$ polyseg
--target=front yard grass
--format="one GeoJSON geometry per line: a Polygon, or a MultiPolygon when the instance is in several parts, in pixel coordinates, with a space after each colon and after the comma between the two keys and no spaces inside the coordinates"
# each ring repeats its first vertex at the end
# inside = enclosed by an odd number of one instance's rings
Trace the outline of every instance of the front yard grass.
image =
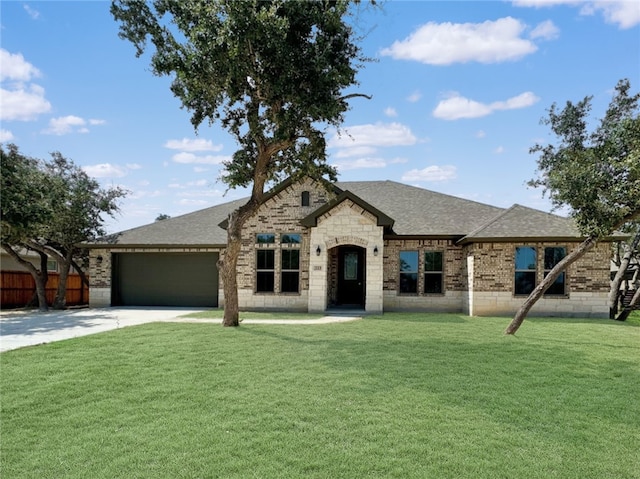
{"type": "Polygon", "coordinates": [[[149,324],[0,354],[1,420],[2,436],[0,474],[3,478],[182,478],[364,478],[640,478],[640,325],[600,320],[537,319],[526,321],[516,337],[502,335],[509,318],[470,318],[462,315],[386,314],[348,323],[320,325],[247,325],[225,329],[216,324],[166,323],[149,324]]]}

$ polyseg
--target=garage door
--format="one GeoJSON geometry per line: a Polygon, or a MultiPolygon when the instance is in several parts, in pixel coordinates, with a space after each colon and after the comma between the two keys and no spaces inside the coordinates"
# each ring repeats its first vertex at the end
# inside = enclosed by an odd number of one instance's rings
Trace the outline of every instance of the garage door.
{"type": "Polygon", "coordinates": [[[216,264],[218,259],[218,253],[119,253],[113,255],[112,262],[113,271],[112,304],[123,306],[175,306],[198,307],[218,307],[218,272],[216,264]]]}

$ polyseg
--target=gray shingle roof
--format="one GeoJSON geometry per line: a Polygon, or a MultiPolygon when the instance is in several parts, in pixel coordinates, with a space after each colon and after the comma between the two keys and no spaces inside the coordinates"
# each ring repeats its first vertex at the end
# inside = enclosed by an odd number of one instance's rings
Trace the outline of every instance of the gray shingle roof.
{"type": "MultiPolygon", "coordinates": [[[[422,236],[464,238],[465,242],[493,239],[524,238],[567,238],[580,236],[572,220],[518,205],[505,209],[390,181],[363,181],[359,182],[340,182],[336,184],[338,194],[348,191],[391,219],[393,234],[404,236],[422,236]]],[[[109,244],[121,246],[222,246],[226,244],[226,231],[219,226],[233,210],[245,203],[248,199],[244,198],[230,202],[110,235],[95,242],[92,246],[109,244]]]]}
{"type": "Polygon", "coordinates": [[[504,210],[500,208],[428,190],[391,181],[373,181],[371,182],[340,182],[336,185],[343,190],[349,190],[387,215],[395,221],[393,228],[394,233],[401,235],[440,236],[462,236],[486,223],[504,210]]]}
{"type": "Polygon", "coordinates": [[[163,220],[110,235],[96,241],[91,246],[110,244],[121,246],[147,246],[151,245],[164,246],[200,246],[225,245],[227,241],[226,231],[219,227],[219,223],[226,219],[231,212],[246,202],[246,199],[241,199],[163,220]]]}
{"type": "Polygon", "coordinates": [[[562,239],[580,237],[580,233],[571,219],[551,214],[516,204],[464,237],[463,242],[493,239],[498,240],[504,240],[518,238],[562,239]]]}

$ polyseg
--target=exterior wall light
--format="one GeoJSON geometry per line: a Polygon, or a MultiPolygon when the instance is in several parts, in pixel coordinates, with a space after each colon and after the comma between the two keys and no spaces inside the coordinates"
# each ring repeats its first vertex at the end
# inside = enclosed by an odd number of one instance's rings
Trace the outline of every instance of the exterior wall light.
{"type": "Polygon", "coordinates": [[[378,256],[378,251],[379,253],[378,249],[377,245],[376,245],[373,250],[373,252],[374,256],[378,256]]]}
{"type": "Polygon", "coordinates": [[[319,244],[316,249],[316,255],[319,256],[320,256],[321,252],[321,248],[319,244]]]}

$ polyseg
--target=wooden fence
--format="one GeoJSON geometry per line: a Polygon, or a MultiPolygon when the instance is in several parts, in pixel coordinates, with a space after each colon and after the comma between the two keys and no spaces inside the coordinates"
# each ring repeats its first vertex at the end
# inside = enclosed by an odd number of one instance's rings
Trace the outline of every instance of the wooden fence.
{"type": "MultiPolygon", "coordinates": [[[[0,308],[5,309],[23,307],[30,301],[35,292],[35,283],[30,273],[22,271],[2,271],[0,277],[0,308]]],[[[88,304],[89,294],[88,288],[82,285],[81,277],[77,274],[69,274],[67,281],[66,302],[68,306],[81,305],[88,304]]],[[[47,301],[50,306],[53,303],[59,282],[59,274],[50,272],[48,276],[48,281],[46,287],[46,293],[47,301]]]]}

